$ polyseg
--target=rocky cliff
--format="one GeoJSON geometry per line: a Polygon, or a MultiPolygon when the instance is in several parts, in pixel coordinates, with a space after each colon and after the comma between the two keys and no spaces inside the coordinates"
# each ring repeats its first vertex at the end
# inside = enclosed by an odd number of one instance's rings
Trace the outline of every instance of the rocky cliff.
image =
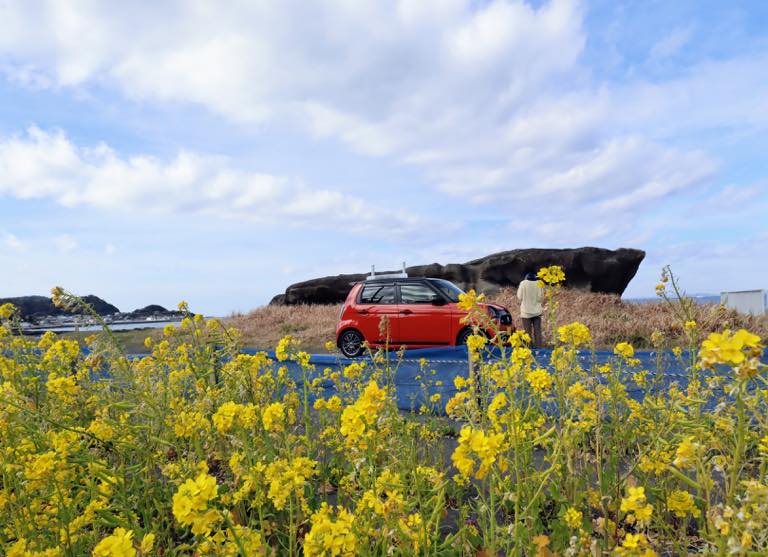
{"type": "MultiPolygon", "coordinates": [[[[536,271],[543,266],[560,265],[564,270],[567,278],[564,286],[594,292],[622,294],[635,274],[645,255],[643,250],[621,248],[616,250],[591,247],[569,249],[522,249],[506,251],[490,255],[461,264],[440,265],[436,263],[406,268],[408,276],[445,278],[465,289],[473,288],[480,292],[491,294],[505,287],[516,287],[528,271],[536,271]]],[[[364,279],[367,274],[347,274],[314,279],[289,286],[284,293],[274,297],[271,303],[291,305],[304,303],[329,304],[343,302],[353,283],[364,279]]]]}
{"type": "MultiPolygon", "coordinates": [[[[0,298],[0,305],[6,303],[10,303],[17,307],[20,311],[22,319],[27,320],[35,320],[43,317],[72,314],[54,306],[50,298],[43,296],[21,296],[23,297],[5,298],[0,298]]],[[[111,315],[119,312],[118,308],[98,297],[93,295],[88,295],[81,298],[87,303],[100,315],[111,315]]]]}

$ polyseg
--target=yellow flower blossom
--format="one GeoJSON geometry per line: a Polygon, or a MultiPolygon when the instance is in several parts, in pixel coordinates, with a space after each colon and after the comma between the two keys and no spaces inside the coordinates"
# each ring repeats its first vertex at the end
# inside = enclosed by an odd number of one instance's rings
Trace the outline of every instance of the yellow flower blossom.
{"type": "Polygon", "coordinates": [[[617,547],[615,551],[616,555],[623,557],[657,557],[657,553],[648,546],[648,541],[644,534],[640,533],[627,533],[622,542],[621,546],[617,547]]]}
{"type": "Polygon", "coordinates": [[[210,427],[210,423],[203,413],[198,411],[182,411],[171,421],[176,435],[181,438],[190,438],[199,433],[207,431],[210,427]]]}
{"type": "Polygon", "coordinates": [[[316,474],[315,469],[317,462],[305,457],[297,457],[289,461],[285,459],[278,459],[268,464],[266,468],[266,478],[269,483],[268,496],[277,510],[283,510],[291,494],[303,492],[308,480],[316,474]]]}
{"type": "Polygon", "coordinates": [[[311,527],[304,540],[304,556],[309,557],[354,557],[357,553],[357,538],[353,529],[355,517],[342,507],[337,507],[335,519],[331,509],[326,503],[322,503],[320,509],[311,516],[311,527]]]}
{"type": "Polygon", "coordinates": [[[467,293],[463,293],[459,294],[458,308],[465,311],[469,311],[476,307],[480,303],[485,300],[485,295],[483,294],[478,295],[474,289],[470,289],[467,293]]]}
{"type": "Polygon", "coordinates": [[[209,509],[209,503],[216,499],[218,494],[218,486],[215,478],[202,471],[194,480],[188,478],[173,497],[173,513],[179,523],[185,526],[191,526],[193,534],[206,536],[220,519],[219,513],[213,509],[209,509]]]}
{"type": "Polygon", "coordinates": [[[140,545],[140,550],[142,554],[146,554],[153,550],[155,539],[155,533],[148,533],[143,536],[140,545]]]}
{"type": "Polygon", "coordinates": [[[727,329],[721,333],[712,333],[703,341],[699,355],[702,367],[712,367],[719,364],[735,367],[744,363],[747,358],[758,358],[762,353],[763,348],[760,337],[750,333],[742,328],[734,333],[727,329]]]}
{"type": "Polygon", "coordinates": [[[542,268],[537,272],[537,278],[548,285],[556,285],[565,281],[565,274],[561,266],[555,265],[542,268]]]}
{"type": "Polygon", "coordinates": [[[592,341],[591,334],[587,326],[579,322],[575,322],[570,324],[559,327],[557,331],[560,341],[576,348],[589,344],[592,341]]]}
{"type": "Polygon", "coordinates": [[[641,525],[647,525],[650,519],[653,511],[653,505],[647,503],[644,487],[641,486],[637,487],[629,487],[627,491],[627,496],[622,498],[620,508],[621,512],[628,513],[627,522],[631,524],[637,522],[641,525]]]}
{"type": "Polygon", "coordinates": [[[279,432],[284,430],[286,419],[286,408],[284,403],[277,402],[268,405],[264,410],[262,414],[262,420],[265,430],[271,432],[279,432]]]}
{"type": "Polygon", "coordinates": [[[550,389],[554,381],[552,377],[545,369],[540,368],[531,371],[526,374],[526,380],[533,390],[538,396],[546,396],[550,389]]]}
{"type": "Polygon", "coordinates": [[[626,342],[619,342],[614,348],[614,354],[615,354],[625,359],[633,358],[634,354],[634,349],[632,345],[626,342]]]}
{"type": "Polygon", "coordinates": [[[384,408],[384,404],[386,397],[386,390],[379,387],[373,379],[366,387],[356,402],[342,410],[340,432],[344,437],[347,444],[350,448],[365,448],[368,440],[371,436],[380,411],[384,408]]]}
{"type": "Polygon", "coordinates": [[[97,544],[92,553],[93,557],[132,557],[136,556],[136,551],[133,545],[133,532],[120,527],[117,527],[111,535],[103,539],[97,544]]]}
{"type": "Polygon", "coordinates": [[[479,361],[481,357],[480,351],[485,347],[488,341],[485,335],[479,334],[471,334],[467,339],[467,348],[471,358],[474,361],[479,361]]]}
{"type": "Polygon", "coordinates": [[[700,510],[696,507],[693,496],[689,492],[681,490],[675,490],[667,496],[667,507],[676,517],[683,518],[689,513],[694,517],[700,516],[700,510]]]}
{"type": "Polygon", "coordinates": [[[491,467],[497,460],[500,454],[504,437],[503,433],[486,434],[485,431],[466,426],[461,429],[457,447],[452,455],[452,461],[463,477],[469,478],[473,476],[478,479],[484,479],[491,467]]]}
{"type": "Polygon", "coordinates": [[[9,319],[16,313],[17,309],[13,304],[9,303],[4,304],[0,305],[0,320],[9,319]]]}
{"type": "Polygon", "coordinates": [[[296,342],[292,336],[293,335],[287,335],[280,339],[276,348],[275,353],[276,358],[279,362],[283,362],[288,360],[290,356],[290,352],[296,344],[296,342]]]}
{"type": "Polygon", "coordinates": [[[699,445],[693,442],[694,437],[690,436],[683,439],[677,447],[673,464],[677,467],[682,469],[689,468],[693,468],[695,463],[695,458],[699,451],[699,445]]]}
{"type": "Polygon", "coordinates": [[[568,527],[575,530],[581,528],[583,519],[583,513],[575,508],[571,507],[566,510],[564,517],[565,522],[568,527]]]}

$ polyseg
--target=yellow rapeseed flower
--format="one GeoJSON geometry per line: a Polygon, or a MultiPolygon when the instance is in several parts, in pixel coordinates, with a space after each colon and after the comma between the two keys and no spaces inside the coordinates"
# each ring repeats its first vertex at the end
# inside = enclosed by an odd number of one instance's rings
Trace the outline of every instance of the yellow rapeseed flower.
{"type": "Polygon", "coordinates": [[[324,502],[319,510],[314,513],[311,518],[311,527],[304,540],[304,556],[309,557],[354,557],[357,553],[357,538],[354,532],[354,515],[341,507],[337,507],[335,520],[331,508],[324,502]]]}
{"type": "Polygon", "coordinates": [[[652,514],[653,509],[653,505],[647,503],[644,487],[641,486],[637,487],[629,487],[627,491],[627,496],[622,499],[620,509],[623,513],[628,513],[627,522],[631,524],[636,521],[643,525],[647,524],[652,514]]]}
{"type": "Polygon", "coordinates": [[[136,551],[133,545],[133,532],[118,526],[111,535],[103,539],[97,544],[92,553],[93,557],[136,557],[136,551]]]}
{"type": "Polygon", "coordinates": [[[218,492],[218,486],[215,478],[203,471],[194,479],[189,479],[184,482],[173,497],[173,513],[180,524],[192,527],[192,532],[197,535],[208,534],[220,517],[219,513],[214,510],[208,508],[209,503],[217,498],[218,492]]]}
{"type": "Polygon", "coordinates": [[[619,342],[614,348],[614,354],[626,359],[632,358],[634,355],[634,347],[630,344],[626,342],[619,342]]]}
{"type": "Polygon", "coordinates": [[[474,289],[470,289],[467,293],[463,293],[459,294],[458,308],[465,311],[470,311],[485,299],[485,295],[483,294],[478,295],[474,289]]]}
{"type": "Polygon", "coordinates": [[[317,464],[314,460],[300,456],[289,461],[281,458],[267,465],[265,476],[269,483],[268,496],[278,511],[284,509],[289,497],[293,493],[302,493],[307,481],[317,473],[315,469],[317,464]]]}
{"type": "Polygon", "coordinates": [[[535,394],[542,397],[547,395],[554,381],[551,375],[543,368],[539,368],[526,373],[526,380],[533,390],[535,394]]]}
{"type": "Polygon", "coordinates": [[[694,467],[695,459],[696,456],[699,451],[699,445],[693,442],[693,436],[688,436],[681,441],[676,450],[675,458],[672,463],[677,467],[682,469],[694,467]]]}
{"type": "Polygon", "coordinates": [[[583,513],[575,508],[571,507],[566,510],[564,517],[565,522],[568,527],[575,530],[581,528],[583,519],[583,513]]]}
{"type": "Polygon", "coordinates": [[[763,348],[760,337],[742,329],[733,333],[727,329],[721,333],[712,333],[703,341],[699,355],[702,366],[709,367],[720,364],[735,367],[744,363],[747,358],[758,358],[762,353],[763,348]]]}
{"type": "Polygon", "coordinates": [[[153,550],[155,538],[155,534],[151,533],[148,533],[144,535],[140,544],[140,550],[142,554],[146,554],[153,550]]]}
{"type": "Polygon", "coordinates": [[[472,476],[478,479],[483,479],[489,471],[491,466],[496,462],[501,450],[504,437],[503,433],[486,434],[485,431],[468,426],[464,426],[460,433],[458,446],[452,455],[452,461],[461,474],[468,479],[472,476]]]}
{"type": "Polygon", "coordinates": [[[481,357],[480,351],[484,348],[487,343],[487,339],[485,335],[479,334],[471,334],[467,339],[467,346],[470,356],[473,361],[478,361],[481,357]]]}
{"type": "Polygon", "coordinates": [[[0,320],[5,319],[9,319],[16,313],[17,309],[13,304],[9,303],[4,304],[0,305],[0,320]]]}
{"type": "Polygon", "coordinates": [[[264,409],[262,416],[262,421],[265,429],[270,432],[276,432],[283,431],[286,419],[286,409],[284,403],[277,402],[269,405],[264,409]]]}
{"type": "Polygon", "coordinates": [[[564,281],[566,277],[562,267],[555,265],[542,268],[538,271],[537,276],[540,280],[549,285],[556,285],[564,281]]]}
{"type": "Polygon", "coordinates": [[[210,427],[210,423],[201,411],[181,411],[172,422],[175,434],[181,438],[190,438],[198,433],[207,431],[210,427]]]}
{"type": "Polygon", "coordinates": [[[576,348],[590,343],[592,339],[591,334],[587,326],[579,322],[575,322],[570,324],[559,327],[557,331],[560,341],[576,348]]]}
{"type": "Polygon", "coordinates": [[[295,341],[291,335],[286,335],[279,341],[275,351],[275,356],[279,362],[283,362],[287,360],[290,356],[289,350],[295,345],[295,341]]]}
{"type": "Polygon", "coordinates": [[[667,496],[667,507],[677,518],[684,518],[689,513],[694,517],[700,516],[701,512],[696,506],[693,497],[689,492],[681,490],[675,490],[667,496]]]}

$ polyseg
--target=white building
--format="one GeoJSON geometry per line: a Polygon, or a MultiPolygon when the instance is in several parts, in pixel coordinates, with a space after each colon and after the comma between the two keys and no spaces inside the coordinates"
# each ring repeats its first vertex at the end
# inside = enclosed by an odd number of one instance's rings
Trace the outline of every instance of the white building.
{"type": "Polygon", "coordinates": [[[747,290],[745,291],[721,292],[721,304],[730,309],[734,309],[741,313],[756,315],[762,315],[766,313],[767,303],[765,290],[747,290]]]}

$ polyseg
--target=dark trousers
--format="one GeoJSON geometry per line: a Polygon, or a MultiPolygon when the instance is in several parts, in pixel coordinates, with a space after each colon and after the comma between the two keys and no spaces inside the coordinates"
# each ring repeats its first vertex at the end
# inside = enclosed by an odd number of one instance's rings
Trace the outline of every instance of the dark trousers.
{"type": "Polygon", "coordinates": [[[542,348],[543,345],[541,329],[541,315],[529,318],[522,318],[523,327],[525,331],[531,338],[531,347],[536,348],[542,348]]]}

